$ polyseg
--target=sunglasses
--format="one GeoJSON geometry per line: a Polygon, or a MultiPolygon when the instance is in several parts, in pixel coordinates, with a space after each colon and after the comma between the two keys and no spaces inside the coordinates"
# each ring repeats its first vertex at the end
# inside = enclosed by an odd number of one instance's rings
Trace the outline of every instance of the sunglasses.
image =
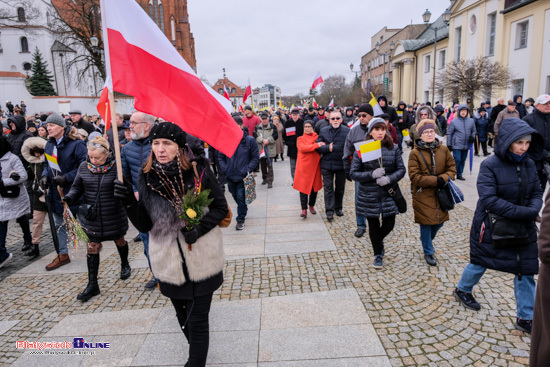
{"type": "Polygon", "coordinates": [[[361,113],[357,115],[359,116],[358,117],[362,118],[366,118],[368,115],[365,113],[361,113]]]}
{"type": "Polygon", "coordinates": [[[334,117],[329,119],[332,121],[337,121],[343,119],[340,117],[334,117]]]}

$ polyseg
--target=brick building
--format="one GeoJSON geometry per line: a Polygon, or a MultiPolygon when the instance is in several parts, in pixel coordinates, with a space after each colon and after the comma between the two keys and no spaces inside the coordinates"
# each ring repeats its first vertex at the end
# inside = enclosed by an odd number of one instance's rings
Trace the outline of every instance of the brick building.
{"type": "Polygon", "coordinates": [[[224,94],[224,84],[228,93],[233,106],[238,106],[242,104],[244,95],[244,89],[240,87],[231,81],[226,77],[217,80],[212,86],[211,88],[222,95],[224,94]]]}

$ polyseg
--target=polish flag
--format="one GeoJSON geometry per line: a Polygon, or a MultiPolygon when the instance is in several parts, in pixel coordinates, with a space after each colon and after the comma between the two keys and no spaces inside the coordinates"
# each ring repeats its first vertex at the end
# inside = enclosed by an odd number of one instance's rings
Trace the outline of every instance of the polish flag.
{"type": "Polygon", "coordinates": [[[260,158],[262,158],[266,157],[265,148],[260,152],[260,158]]]}
{"type": "Polygon", "coordinates": [[[318,108],[318,105],[315,99],[313,98],[312,97],[313,103],[313,107],[318,108]]]}
{"type": "Polygon", "coordinates": [[[292,136],[296,135],[296,127],[289,127],[288,129],[287,127],[285,131],[287,136],[292,136]]]}
{"type": "Polygon", "coordinates": [[[112,90],[112,86],[111,82],[110,77],[107,77],[106,81],[98,102],[97,106],[97,110],[99,114],[102,118],[105,123],[105,133],[110,127],[111,122],[111,118],[109,98],[109,90],[112,90]]]}
{"type": "Polygon", "coordinates": [[[230,98],[227,90],[225,84],[224,87],[224,97],[228,100],[230,100],[230,98]]]}
{"type": "Polygon", "coordinates": [[[334,105],[334,98],[332,98],[329,104],[330,107],[333,107],[334,105]]]}
{"type": "Polygon", "coordinates": [[[314,81],[312,85],[311,90],[315,89],[319,84],[323,83],[323,80],[321,76],[320,71],[318,71],[315,77],[314,81]]]}
{"type": "Polygon", "coordinates": [[[245,90],[245,92],[243,98],[243,104],[247,102],[246,101],[248,98],[252,93],[250,81],[250,78],[248,81],[248,85],[245,90]]]}
{"type": "Polygon", "coordinates": [[[229,114],[232,108],[231,103],[201,81],[160,29],[135,0],[100,0],[103,35],[107,73],[112,79],[113,90],[133,96],[135,109],[175,123],[188,133],[203,140],[228,156],[232,156],[242,138],[242,131],[229,114]]]}

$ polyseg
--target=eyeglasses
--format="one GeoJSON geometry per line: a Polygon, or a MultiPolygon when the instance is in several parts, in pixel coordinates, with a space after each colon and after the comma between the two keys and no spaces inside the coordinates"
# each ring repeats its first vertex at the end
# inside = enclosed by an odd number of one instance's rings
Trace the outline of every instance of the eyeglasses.
{"type": "Polygon", "coordinates": [[[365,118],[369,115],[365,113],[361,113],[357,115],[359,116],[357,117],[361,118],[365,118]]]}
{"type": "Polygon", "coordinates": [[[428,114],[426,113],[421,113],[420,116],[428,116],[428,114]]]}
{"type": "Polygon", "coordinates": [[[331,117],[330,120],[333,121],[337,121],[343,119],[340,117],[331,117]]]}
{"type": "Polygon", "coordinates": [[[308,126],[304,126],[304,129],[309,128],[314,128],[310,125],[306,125],[308,126]]]}
{"type": "Polygon", "coordinates": [[[147,122],[141,122],[129,121],[129,125],[134,125],[143,124],[147,122]]]}
{"type": "Polygon", "coordinates": [[[425,135],[430,135],[435,134],[435,130],[431,129],[432,130],[426,130],[422,132],[422,135],[427,134],[425,135]]]}

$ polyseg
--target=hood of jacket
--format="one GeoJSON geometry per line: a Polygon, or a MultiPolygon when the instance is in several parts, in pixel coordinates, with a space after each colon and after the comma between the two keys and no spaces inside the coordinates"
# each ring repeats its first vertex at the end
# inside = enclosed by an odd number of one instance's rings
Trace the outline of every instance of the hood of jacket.
{"type": "Polygon", "coordinates": [[[445,111],[443,106],[439,104],[435,106],[433,110],[437,113],[438,112],[443,112],[445,111]]]}
{"type": "Polygon", "coordinates": [[[21,149],[21,153],[23,157],[27,162],[32,163],[43,163],[45,160],[45,156],[43,152],[40,157],[36,157],[35,155],[30,153],[33,148],[39,148],[43,150],[45,149],[46,142],[47,142],[44,138],[40,137],[32,137],[25,140],[21,149]]]}
{"type": "Polygon", "coordinates": [[[404,111],[407,107],[407,104],[403,101],[399,101],[397,105],[397,106],[396,110],[400,111],[404,111]],[[403,107],[404,108],[400,108],[401,104],[403,107]]]}
{"type": "Polygon", "coordinates": [[[421,111],[427,110],[428,112],[428,119],[433,120],[435,121],[436,117],[436,115],[432,108],[429,106],[422,106],[417,108],[415,119],[416,124],[420,123],[421,119],[422,120],[420,116],[421,111]]]}
{"type": "Polygon", "coordinates": [[[519,98],[521,97],[522,99],[522,95],[521,94],[517,94],[513,96],[513,101],[518,104],[520,104],[523,102],[517,102],[518,98],[519,98]]]}
{"type": "Polygon", "coordinates": [[[15,135],[20,134],[26,130],[26,122],[24,117],[19,115],[16,115],[8,117],[8,125],[12,122],[14,123],[16,127],[15,131],[12,130],[11,134],[15,135]]]}
{"type": "Polygon", "coordinates": [[[532,140],[529,149],[529,153],[533,153],[537,155],[541,154],[544,146],[542,137],[536,130],[532,128],[524,121],[518,118],[509,118],[503,120],[498,132],[498,137],[497,144],[495,148],[495,153],[500,159],[505,160],[506,158],[506,153],[512,143],[526,135],[531,134],[532,140]]]}

